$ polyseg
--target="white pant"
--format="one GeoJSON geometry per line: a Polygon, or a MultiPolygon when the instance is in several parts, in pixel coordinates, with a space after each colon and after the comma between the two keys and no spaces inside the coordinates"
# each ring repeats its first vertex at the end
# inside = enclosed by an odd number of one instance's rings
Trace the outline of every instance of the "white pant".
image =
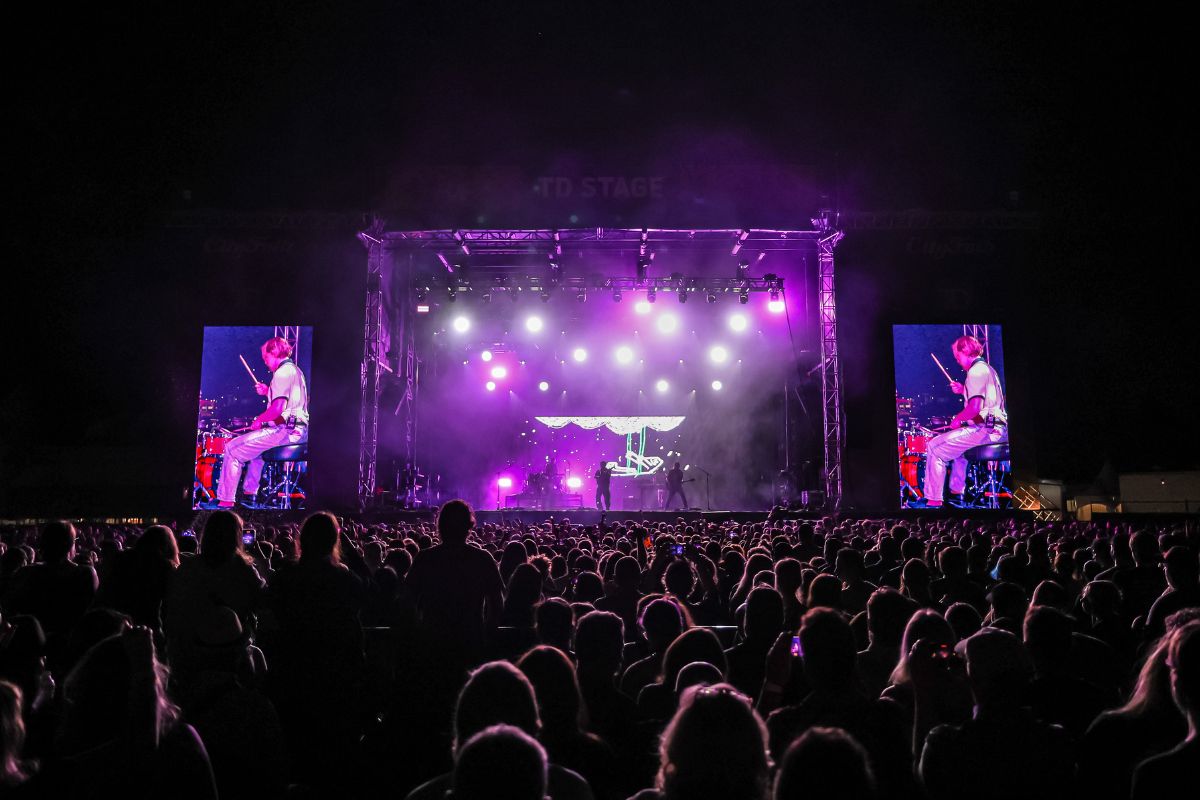
{"type": "Polygon", "coordinates": [[[307,426],[299,426],[292,430],[281,426],[260,429],[243,434],[232,439],[226,444],[221,472],[217,487],[217,497],[220,502],[231,503],[235,501],[243,470],[245,468],[245,494],[252,498],[257,494],[263,465],[262,453],[279,446],[299,444],[307,441],[307,426]]]}
{"type": "Polygon", "coordinates": [[[1001,426],[991,429],[980,427],[957,428],[937,436],[928,441],[924,488],[926,501],[939,502],[943,500],[947,462],[951,464],[950,491],[955,494],[962,494],[965,489],[967,462],[962,456],[970,449],[982,445],[1002,443],[1007,441],[1007,426],[1001,426]]]}

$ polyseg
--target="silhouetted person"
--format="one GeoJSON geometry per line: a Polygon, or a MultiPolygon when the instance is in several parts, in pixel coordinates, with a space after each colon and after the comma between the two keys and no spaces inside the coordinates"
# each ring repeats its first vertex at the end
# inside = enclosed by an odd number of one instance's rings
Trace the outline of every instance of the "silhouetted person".
{"type": "Polygon", "coordinates": [[[773,588],[759,586],[750,592],[746,605],[746,611],[743,625],[744,640],[725,651],[728,666],[727,681],[748,697],[757,697],[763,683],[768,652],[782,630],[784,611],[783,602],[779,593],[773,588]]]}
{"type": "Polygon", "coordinates": [[[24,760],[25,730],[22,709],[22,692],[16,685],[0,679],[0,793],[5,795],[21,786],[28,779],[33,767],[24,760]]]}
{"type": "Polygon", "coordinates": [[[447,800],[544,800],[547,796],[548,773],[547,756],[543,748],[535,739],[516,727],[509,725],[494,725],[471,737],[457,754],[453,777],[453,789],[446,794],[447,800]]]}
{"type": "Polygon", "coordinates": [[[149,627],[161,638],[163,630],[162,606],[167,594],[169,583],[180,563],[179,552],[174,532],[164,525],[152,525],[144,531],[132,548],[117,554],[110,570],[106,575],[97,597],[97,604],[114,609],[129,616],[136,624],[149,627]]]}
{"type": "Polygon", "coordinates": [[[201,538],[199,555],[185,560],[174,574],[163,606],[164,626],[172,669],[177,674],[190,669],[196,647],[195,640],[197,625],[217,607],[228,607],[236,613],[244,626],[249,626],[255,613],[263,602],[265,583],[245,552],[242,538],[243,524],[239,516],[232,511],[214,511],[206,521],[201,538]]]}
{"type": "Polygon", "coordinates": [[[1088,728],[1079,746],[1078,788],[1081,796],[1097,800],[1127,800],[1130,794],[1133,772],[1139,763],[1150,757],[1168,751],[1187,735],[1187,723],[1171,696],[1170,675],[1167,659],[1170,634],[1162,636],[1147,655],[1129,699],[1120,707],[1101,713],[1088,728]]]}
{"type": "Polygon", "coordinates": [[[1165,619],[1178,610],[1189,607],[1200,607],[1200,562],[1195,551],[1181,546],[1176,546],[1169,549],[1163,559],[1168,587],[1155,601],[1149,611],[1145,632],[1152,637],[1161,636],[1165,629],[1165,619]]]}
{"type": "Polygon", "coordinates": [[[878,698],[890,683],[891,675],[900,659],[900,647],[908,620],[916,610],[914,604],[896,590],[887,587],[875,590],[869,599],[866,607],[869,644],[865,650],[859,652],[856,661],[860,681],[866,695],[873,698],[878,698]]]}
{"type": "Polygon", "coordinates": [[[1178,708],[1186,717],[1188,728],[1185,740],[1168,752],[1151,758],[1139,765],[1134,774],[1131,798],[1135,800],[1175,796],[1181,788],[1194,787],[1200,758],[1200,622],[1192,622],[1171,634],[1167,655],[1167,663],[1170,673],[1172,695],[1178,708]]]}
{"type": "Polygon", "coordinates": [[[182,798],[186,800],[215,800],[217,794],[207,752],[195,730],[181,719],[180,711],[166,694],[166,670],[155,656],[151,631],[141,627],[107,639],[92,647],[63,683],[64,712],[57,739],[56,757],[43,764],[33,796],[85,798],[182,798]]]}
{"type": "Polygon", "coordinates": [[[98,576],[91,566],[75,563],[76,531],[71,522],[59,521],[45,524],[41,532],[38,543],[39,562],[22,567],[12,576],[4,609],[13,614],[26,613],[37,617],[47,637],[51,664],[56,664],[66,636],[91,605],[98,587],[98,576]]]}
{"type": "Polygon", "coordinates": [[[620,680],[620,690],[629,697],[636,698],[642,688],[654,682],[661,670],[663,654],[684,628],[684,619],[679,607],[673,600],[658,598],[648,603],[642,611],[639,626],[644,636],[647,655],[626,668],[620,680]]]}
{"type": "Polygon", "coordinates": [[[1026,697],[1036,715],[1044,722],[1061,725],[1073,738],[1079,738],[1100,712],[1116,703],[1116,698],[1072,674],[1070,667],[1072,639],[1072,621],[1066,614],[1047,606],[1033,606],[1028,610],[1024,623],[1024,640],[1035,670],[1035,676],[1029,687],[1026,697]]]}
{"type": "Polygon", "coordinates": [[[467,544],[466,539],[475,522],[471,507],[462,500],[452,500],[443,505],[438,514],[438,529],[442,539],[441,544],[419,552],[414,559],[406,583],[412,594],[423,631],[432,642],[469,664],[483,649],[486,631],[497,623],[501,613],[503,600],[501,578],[495,561],[486,552],[467,544]]]}
{"type": "MultiPolygon", "coordinates": [[[[920,776],[931,800],[968,796],[980,798],[1059,798],[1068,796],[1073,764],[1067,736],[1061,728],[1041,723],[1021,704],[1033,671],[1022,641],[1005,630],[985,629],[964,641],[960,647],[965,651],[967,672],[975,701],[974,718],[961,725],[942,725],[933,729],[926,738],[919,766],[920,776]]],[[[937,670],[929,670],[930,677],[938,675],[937,670]]]]}
{"type": "MultiPolygon", "coordinates": [[[[911,762],[908,737],[902,713],[892,702],[865,695],[857,679],[855,640],[849,624],[842,615],[830,609],[813,609],[805,615],[799,632],[800,654],[798,658],[776,650],[767,678],[768,686],[787,683],[782,674],[772,676],[773,666],[784,666],[786,670],[801,669],[811,691],[800,703],[775,710],[767,719],[772,754],[779,760],[793,740],[812,727],[836,727],[850,732],[870,754],[872,768],[882,784],[888,786],[894,794],[904,794],[907,789],[911,762]]],[[[785,644],[790,637],[781,637],[779,644],[785,644]]]]}
{"type": "MultiPolygon", "coordinates": [[[[506,661],[487,662],[471,672],[458,697],[453,716],[454,732],[453,748],[455,755],[475,735],[495,725],[505,724],[514,726],[535,739],[540,732],[541,721],[533,687],[525,676],[515,667],[506,661]]],[[[551,764],[548,771],[548,794],[555,800],[589,800],[594,796],[583,778],[569,769],[551,764]]],[[[423,784],[408,794],[407,800],[441,800],[453,784],[453,773],[446,773],[423,784]]]]}
{"type": "Polygon", "coordinates": [[[875,780],[866,751],[851,735],[838,728],[815,727],[808,730],[789,746],[780,763],[771,800],[807,800],[811,798],[836,798],[840,800],[873,800],[876,796],[875,780]]]}
{"type": "Polygon", "coordinates": [[[541,646],[534,648],[521,657],[517,665],[533,686],[543,726],[539,738],[552,762],[577,772],[587,780],[597,798],[623,798],[628,794],[620,789],[629,787],[618,772],[614,750],[599,737],[584,730],[585,715],[578,681],[571,663],[561,651],[551,647],[541,646]]]}
{"type": "Polygon", "coordinates": [[[630,800],[760,800],[766,796],[770,778],[765,727],[749,700],[726,683],[707,687],[694,687],[684,692],[677,711],[663,734],[660,749],[660,765],[654,788],[641,791],[630,800]]]}

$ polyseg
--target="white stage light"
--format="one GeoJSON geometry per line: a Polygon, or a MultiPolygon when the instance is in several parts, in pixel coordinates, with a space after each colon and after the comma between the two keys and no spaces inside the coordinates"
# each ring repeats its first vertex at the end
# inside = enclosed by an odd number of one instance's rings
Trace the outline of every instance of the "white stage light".
{"type": "Polygon", "coordinates": [[[486,390],[490,392],[494,391],[496,388],[496,384],[492,381],[488,381],[485,386],[486,390]]]}
{"type": "Polygon", "coordinates": [[[525,325],[527,330],[534,333],[540,332],[544,326],[543,320],[540,317],[532,316],[526,319],[525,325]]]}
{"type": "Polygon", "coordinates": [[[656,389],[661,393],[665,393],[669,388],[669,383],[664,379],[659,379],[656,384],[656,389]]]}
{"type": "Polygon", "coordinates": [[[709,354],[712,361],[719,364],[728,360],[728,351],[722,346],[717,345],[711,348],[709,354]]]}
{"type": "Polygon", "coordinates": [[[485,362],[489,362],[493,359],[493,355],[491,351],[486,350],[481,352],[481,359],[485,362]]]}
{"type": "Polygon", "coordinates": [[[631,348],[627,346],[621,346],[616,350],[615,355],[618,362],[622,364],[627,364],[633,361],[634,354],[631,348]]]}
{"type": "Polygon", "coordinates": [[[640,300],[635,303],[635,311],[639,314],[645,314],[650,312],[651,308],[650,302],[644,300],[640,300]]]}
{"type": "Polygon", "coordinates": [[[662,314],[657,321],[658,330],[663,333],[672,333],[678,328],[678,320],[673,314],[662,314]]]}
{"type": "Polygon", "coordinates": [[[453,321],[453,329],[459,333],[466,333],[470,328],[470,320],[464,316],[458,316],[453,321]]]}
{"type": "Polygon", "coordinates": [[[748,326],[748,321],[745,315],[741,314],[732,314],[729,319],[729,325],[731,329],[737,332],[745,331],[748,326]]]}
{"type": "Polygon", "coordinates": [[[588,354],[585,348],[579,347],[574,349],[572,356],[575,361],[581,363],[587,360],[588,354]]]}
{"type": "Polygon", "coordinates": [[[720,391],[723,387],[722,382],[718,380],[714,380],[711,385],[711,388],[715,391],[720,391]]]}

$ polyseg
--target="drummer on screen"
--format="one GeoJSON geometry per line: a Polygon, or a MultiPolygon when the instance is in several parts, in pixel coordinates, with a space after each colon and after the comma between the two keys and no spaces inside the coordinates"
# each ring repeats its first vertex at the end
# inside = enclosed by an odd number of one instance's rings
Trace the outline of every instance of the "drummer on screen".
{"type": "Polygon", "coordinates": [[[952,494],[961,496],[965,489],[967,462],[963,456],[968,450],[981,445],[1008,442],[1005,399],[998,374],[982,356],[984,347],[974,336],[963,336],[956,339],[951,349],[955,359],[966,372],[965,382],[950,381],[952,392],[965,396],[965,407],[951,419],[950,430],[931,439],[928,444],[924,491],[927,507],[942,507],[947,464],[951,465],[950,490],[952,494]]]}
{"type": "Polygon", "coordinates": [[[307,442],[309,420],[307,387],[303,373],[291,359],[292,347],[284,338],[275,337],[264,343],[261,349],[262,360],[273,373],[270,384],[256,383],[256,393],[268,398],[267,408],[252,421],[250,431],[230,440],[226,446],[223,465],[217,487],[218,508],[232,508],[245,471],[245,494],[252,502],[258,491],[263,464],[261,455],[274,447],[307,442]]]}

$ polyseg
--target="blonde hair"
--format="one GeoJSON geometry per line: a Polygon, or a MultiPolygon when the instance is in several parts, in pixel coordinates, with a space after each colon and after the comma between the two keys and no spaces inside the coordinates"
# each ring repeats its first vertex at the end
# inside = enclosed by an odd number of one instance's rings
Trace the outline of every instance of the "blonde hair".
{"type": "Polygon", "coordinates": [[[265,342],[262,347],[263,350],[279,358],[286,358],[290,357],[293,351],[293,347],[287,340],[280,337],[273,337],[265,342]]]}
{"type": "Polygon", "coordinates": [[[954,351],[964,354],[966,356],[974,358],[981,356],[984,350],[982,345],[976,337],[964,335],[956,339],[953,345],[954,351]]]}

